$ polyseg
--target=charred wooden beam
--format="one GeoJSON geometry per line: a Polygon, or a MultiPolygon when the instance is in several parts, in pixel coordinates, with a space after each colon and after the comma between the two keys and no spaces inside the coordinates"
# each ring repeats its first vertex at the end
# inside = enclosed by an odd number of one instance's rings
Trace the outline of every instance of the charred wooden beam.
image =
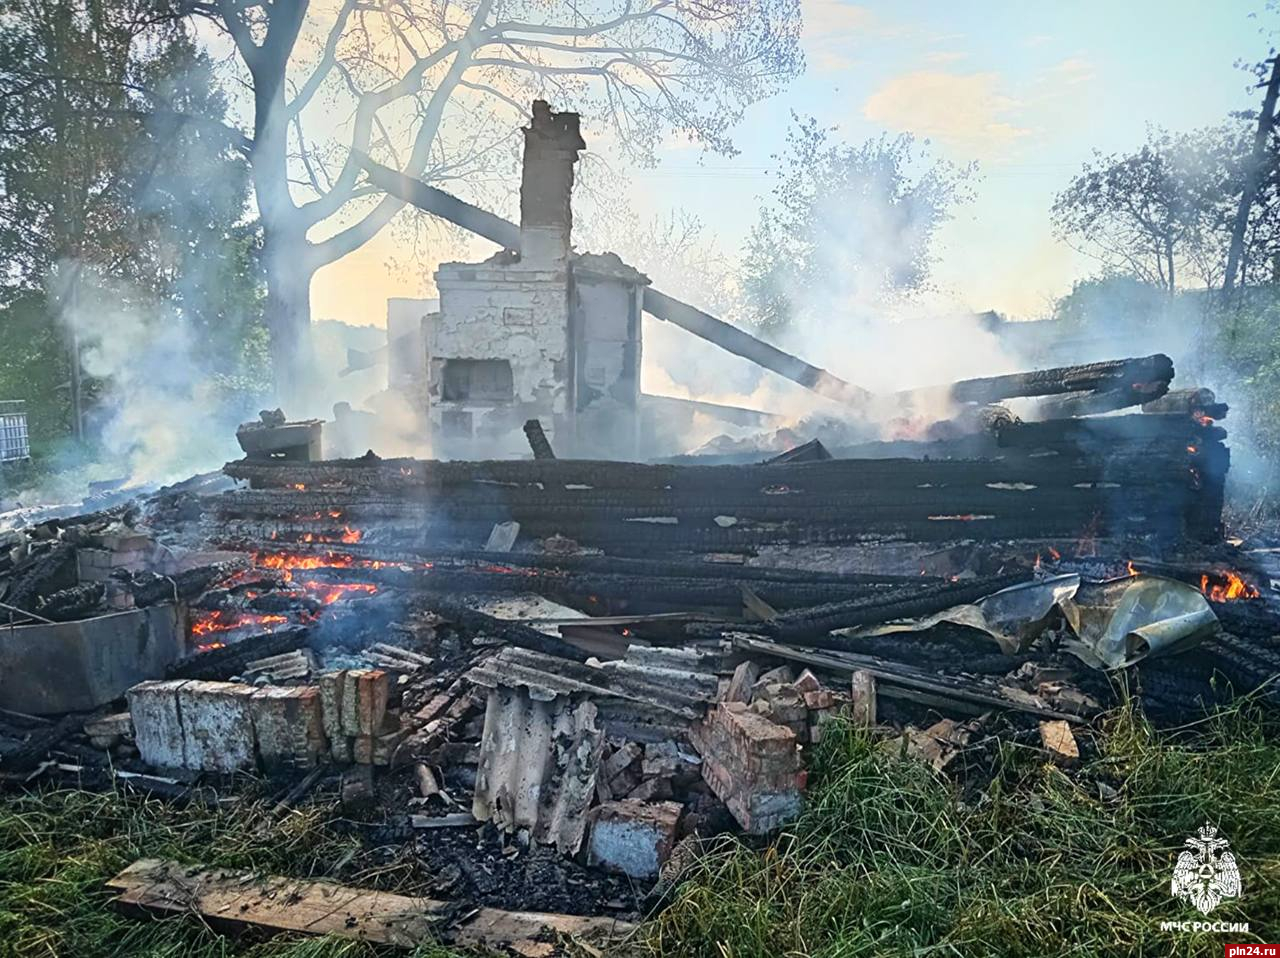
{"type": "MultiPolygon", "coordinates": [[[[476,484],[475,495],[513,496],[511,489],[491,490],[495,483],[549,494],[582,494],[571,501],[588,501],[593,494],[614,496],[625,490],[651,490],[680,496],[699,493],[722,500],[737,491],[750,490],[781,499],[804,493],[855,490],[879,486],[919,487],[927,484],[944,485],[1027,482],[1035,484],[1069,485],[1131,474],[1134,480],[1179,463],[1176,448],[1166,450],[1165,461],[1149,458],[1147,449],[1133,456],[1125,444],[1108,449],[1106,461],[1095,455],[1065,454],[1053,459],[1011,452],[998,459],[843,459],[785,465],[676,465],[587,460],[428,461],[403,459],[372,465],[362,460],[334,460],[317,464],[275,465],[238,460],[223,467],[228,475],[280,490],[296,488],[306,496],[282,492],[278,515],[287,516],[292,502],[299,513],[315,512],[322,484],[332,484],[345,503],[358,502],[358,496],[373,492],[372,501],[386,503],[445,490],[452,494],[465,485],[476,484]],[[566,491],[568,485],[587,488],[566,491]]],[[[1142,438],[1214,438],[1202,432],[1189,431],[1186,417],[1159,417],[1143,415],[1088,423],[1026,423],[1007,426],[1008,446],[1032,446],[1045,441],[1062,441],[1078,428],[1103,439],[1136,440],[1142,438]],[[1129,420],[1147,420],[1125,433],[1129,420]]],[[[259,491],[226,493],[219,502],[268,502],[259,491]]]]}
{"type": "Polygon", "coordinates": [[[100,581],[73,586],[38,598],[34,611],[48,620],[63,622],[88,617],[100,611],[100,607],[105,595],[105,584],[100,581]]]}
{"type": "Polygon", "coordinates": [[[959,381],[953,384],[899,392],[894,397],[900,405],[909,406],[918,400],[935,395],[943,395],[956,402],[991,403],[1011,398],[1121,389],[1136,383],[1149,384],[1160,382],[1167,384],[1174,376],[1173,361],[1163,353],[1145,357],[1110,361],[959,381]]]}
{"type": "Polygon", "coordinates": [[[1064,418],[1097,415],[1141,404],[1145,412],[1149,402],[1164,394],[1168,388],[1168,381],[1159,380],[1153,383],[1135,383],[1116,389],[1067,394],[1041,400],[1036,409],[1037,418],[1046,419],[1064,418]]]}
{"type": "Polygon", "coordinates": [[[1185,415],[1169,414],[1132,414],[1132,415],[1091,419],[1058,419],[1032,423],[1010,424],[999,431],[998,442],[1001,447],[1041,447],[1067,444],[1095,449],[1105,445],[1108,451],[1123,452],[1125,443],[1167,441],[1175,446],[1224,440],[1227,434],[1222,427],[1203,425],[1185,415]]]}
{"type": "Polygon", "coordinates": [[[549,460],[557,458],[542,426],[541,422],[537,419],[531,419],[525,422],[523,429],[535,459],[544,460],[549,460]]]}
{"type": "Polygon", "coordinates": [[[500,640],[512,645],[584,663],[589,657],[587,653],[567,642],[518,623],[502,620],[470,608],[461,602],[444,596],[430,598],[429,607],[446,620],[474,635],[482,635],[500,640]]]}
{"type": "Polygon", "coordinates": [[[166,677],[172,679],[224,680],[240,672],[252,661],[272,655],[276,655],[294,651],[306,645],[310,634],[310,629],[303,627],[294,627],[248,637],[231,645],[208,650],[179,661],[166,670],[166,677]]]}
{"type": "Polygon", "coordinates": [[[868,391],[845,381],[824,369],[812,365],[761,340],[701,310],[650,287],[643,290],[643,309],[654,317],[674,324],[734,354],[781,375],[826,397],[844,403],[855,404],[869,402],[872,397],[868,391]]]}
{"type": "Polygon", "coordinates": [[[846,638],[827,635],[834,630],[882,623],[894,620],[931,615],[957,605],[971,603],[1002,589],[1030,580],[1034,574],[1028,569],[1007,574],[959,582],[915,588],[904,586],[887,593],[783,613],[757,629],[780,641],[789,642],[803,641],[813,647],[850,651],[857,649],[857,643],[846,638]]]}
{"type": "Polygon", "coordinates": [[[1143,412],[1154,413],[1175,413],[1190,414],[1216,402],[1216,396],[1211,389],[1199,387],[1168,391],[1162,396],[1143,403],[1143,412]]]}

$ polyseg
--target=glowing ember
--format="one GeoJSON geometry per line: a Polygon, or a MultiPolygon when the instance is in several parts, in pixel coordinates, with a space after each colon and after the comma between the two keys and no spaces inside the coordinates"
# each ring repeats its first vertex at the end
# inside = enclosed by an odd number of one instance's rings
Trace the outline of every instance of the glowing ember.
{"type": "Polygon", "coordinates": [[[361,539],[363,534],[361,530],[353,529],[348,526],[344,526],[340,541],[345,544],[351,544],[358,543],[361,539]]]}
{"type": "Polygon", "coordinates": [[[1133,564],[1132,561],[1128,561],[1126,565],[1127,565],[1127,574],[1132,577],[1133,576],[1137,576],[1139,573],[1133,564]]]}
{"type": "Polygon", "coordinates": [[[1213,425],[1214,420],[1209,416],[1205,414],[1202,410],[1197,410],[1192,413],[1192,418],[1202,426],[1208,427],[1213,425]]]}
{"type": "Polygon", "coordinates": [[[1061,553],[1056,549],[1050,546],[1048,549],[1049,554],[1054,561],[1059,561],[1061,558],[1061,553]]]}
{"type": "Polygon", "coordinates": [[[282,570],[298,569],[341,568],[350,567],[356,563],[351,555],[331,552],[320,555],[303,555],[280,552],[278,553],[261,553],[255,556],[255,563],[264,568],[282,570]]]}
{"type": "Polygon", "coordinates": [[[192,621],[191,630],[193,637],[198,637],[230,631],[244,627],[273,625],[288,622],[287,616],[275,614],[259,614],[222,610],[201,613],[192,621]]]}
{"type": "Polygon", "coordinates": [[[1254,599],[1260,596],[1259,590],[1232,571],[1202,575],[1200,589],[1211,601],[1220,602],[1242,599],[1254,599]]]}
{"type": "Polygon", "coordinates": [[[293,485],[290,487],[296,491],[306,491],[306,484],[298,483],[293,485]]]}
{"type": "Polygon", "coordinates": [[[329,605],[344,597],[353,593],[368,594],[375,594],[379,590],[376,585],[369,583],[325,583],[313,580],[309,580],[301,583],[301,587],[310,595],[325,605],[329,605]]]}

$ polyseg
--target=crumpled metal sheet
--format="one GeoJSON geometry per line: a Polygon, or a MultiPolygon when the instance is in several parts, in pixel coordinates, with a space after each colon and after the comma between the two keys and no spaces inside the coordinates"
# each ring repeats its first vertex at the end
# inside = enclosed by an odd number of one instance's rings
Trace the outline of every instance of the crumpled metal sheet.
{"type": "Polygon", "coordinates": [[[1006,653],[1012,654],[1024,648],[1042,632],[1054,610],[1076,593],[1082,583],[1078,574],[1067,574],[1020,584],[999,591],[972,604],[958,605],[927,617],[903,620],[853,630],[842,633],[853,637],[886,635],[897,632],[920,632],[944,623],[956,624],[982,631],[994,639],[1006,653]]]}
{"type": "Polygon", "coordinates": [[[1109,670],[1127,667],[1149,656],[1185,650],[1213,634],[1219,624],[1211,606],[1199,590],[1181,581],[1145,574],[1094,583],[1085,582],[1076,574],[1067,574],[1016,585],[992,594],[974,604],[957,606],[931,616],[844,632],[852,637],[923,631],[943,623],[963,625],[986,633],[1011,655],[1025,648],[1042,633],[1055,609],[1061,610],[1075,637],[1067,641],[1067,649],[1092,668],[1109,670]]]}
{"type": "Polygon", "coordinates": [[[1218,629],[1218,619],[1201,591],[1186,583],[1158,576],[1140,574],[1122,579],[1083,584],[1074,596],[1062,602],[1062,610],[1076,637],[1066,645],[1079,659],[1096,668],[1113,669],[1123,668],[1151,655],[1166,654],[1184,650],[1212,635],[1218,629]]]}

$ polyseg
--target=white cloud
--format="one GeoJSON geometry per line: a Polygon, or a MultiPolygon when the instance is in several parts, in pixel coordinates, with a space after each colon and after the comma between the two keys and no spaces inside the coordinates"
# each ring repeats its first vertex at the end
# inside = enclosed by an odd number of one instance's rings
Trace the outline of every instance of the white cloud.
{"type": "Polygon", "coordinates": [[[886,20],[865,6],[840,0],[805,0],[803,7],[803,21],[802,43],[811,64],[820,72],[834,72],[851,66],[856,60],[856,50],[868,40],[886,40],[905,36],[905,28],[886,20]]]}
{"type": "Polygon", "coordinates": [[[1056,83],[1074,85],[1089,81],[1095,76],[1095,65],[1086,58],[1077,56],[1064,59],[1051,67],[1048,72],[1050,80],[1056,83]]]}
{"type": "Polygon", "coordinates": [[[999,158],[1031,131],[1018,123],[1022,102],[1001,91],[1001,78],[995,71],[961,74],[930,70],[918,70],[895,76],[866,100],[863,111],[867,119],[891,129],[905,131],[934,140],[966,157],[999,158]]]}

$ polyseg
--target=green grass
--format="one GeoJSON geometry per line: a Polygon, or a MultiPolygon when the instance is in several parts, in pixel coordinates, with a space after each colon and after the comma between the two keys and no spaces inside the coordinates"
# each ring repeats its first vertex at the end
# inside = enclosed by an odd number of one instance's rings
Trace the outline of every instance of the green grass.
{"type": "MultiPolygon", "coordinates": [[[[337,939],[282,935],[258,941],[219,935],[193,917],[141,920],[120,914],[110,906],[104,882],[139,857],[161,857],[308,878],[328,878],[362,886],[395,889],[412,884],[412,864],[401,858],[362,868],[359,839],[333,828],[329,821],[330,808],[316,807],[294,812],[281,820],[271,819],[264,804],[251,801],[230,803],[209,809],[181,808],[132,796],[63,790],[0,798],[0,956],[89,958],[128,956],[163,958],[186,956],[245,956],[249,958],[368,958],[380,954],[404,954],[337,939]]],[[[456,953],[426,945],[417,951],[418,958],[445,958],[456,953]]]]}
{"type": "Polygon", "coordinates": [[[847,727],[825,740],[816,759],[811,799],[802,818],[763,855],[736,842],[708,857],[681,887],[675,903],[647,927],[645,944],[654,955],[741,958],[748,956],[1013,956],[1221,955],[1224,941],[1276,941],[1280,936],[1280,744],[1253,712],[1235,709],[1171,738],[1159,736],[1127,712],[1111,717],[1096,758],[1069,774],[1046,762],[1039,750],[1005,747],[990,785],[966,804],[955,786],[920,763],[889,755],[865,734],[847,727]],[[1172,868],[1183,841],[1207,820],[1229,839],[1242,871],[1243,896],[1214,910],[1212,920],[1250,921],[1251,935],[1161,932],[1161,920],[1201,920],[1201,915],[1168,894],[1172,868]]]}
{"type": "MultiPolygon", "coordinates": [[[[1047,763],[1036,749],[1004,746],[990,783],[963,791],[920,763],[895,757],[853,727],[837,727],[814,756],[809,801],[803,817],[765,851],[735,840],[703,861],[666,911],[645,926],[635,950],[657,956],[994,956],[1221,955],[1223,941],[1280,939],[1280,740],[1252,710],[1238,708],[1174,735],[1158,734],[1126,711],[1111,716],[1092,759],[1067,773],[1047,763]],[[1207,819],[1230,840],[1243,875],[1243,898],[1220,906],[1211,918],[1251,922],[1251,936],[1161,932],[1160,920],[1195,920],[1201,916],[1168,894],[1172,866],[1183,840],[1207,819]]],[[[0,799],[0,956],[250,956],[260,958],[366,958],[379,953],[372,947],[335,940],[280,936],[266,940],[220,936],[193,918],[138,920],[112,910],[102,882],[140,856],[161,857],[405,891],[422,879],[410,857],[393,849],[374,855],[332,824],[330,807],[307,808],[276,822],[253,800],[189,810],[123,795],[51,791],[0,799]]],[[[423,948],[422,957],[446,958],[444,949],[423,948]]]]}

